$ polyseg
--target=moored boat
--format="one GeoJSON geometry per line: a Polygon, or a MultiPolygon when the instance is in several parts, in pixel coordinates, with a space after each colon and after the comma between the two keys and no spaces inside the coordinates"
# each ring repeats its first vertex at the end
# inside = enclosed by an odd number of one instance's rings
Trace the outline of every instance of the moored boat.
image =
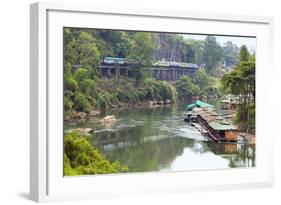
{"type": "Polygon", "coordinates": [[[213,141],[220,143],[231,142],[237,142],[238,140],[238,128],[237,126],[232,124],[229,120],[224,117],[217,114],[214,110],[212,105],[202,102],[199,103],[196,101],[197,102],[187,105],[187,109],[188,111],[186,115],[185,121],[192,122],[197,122],[193,125],[201,132],[202,135],[210,137],[213,141]]]}

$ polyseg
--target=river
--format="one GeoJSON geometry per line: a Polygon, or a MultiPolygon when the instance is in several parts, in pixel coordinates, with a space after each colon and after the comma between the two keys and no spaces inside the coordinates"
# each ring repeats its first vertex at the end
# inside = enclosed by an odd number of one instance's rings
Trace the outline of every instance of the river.
{"type": "Polygon", "coordinates": [[[218,144],[201,135],[195,128],[184,122],[182,117],[184,113],[185,103],[178,103],[167,106],[151,108],[139,108],[121,109],[113,111],[109,114],[114,114],[118,122],[106,125],[101,124],[96,121],[88,121],[78,125],[65,125],[65,129],[80,127],[89,127],[94,129],[94,133],[91,137],[91,143],[96,147],[112,162],[116,160],[120,161],[122,165],[127,165],[130,172],[163,171],[207,170],[214,169],[221,169],[239,167],[255,167],[255,145],[239,144],[218,144]]]}

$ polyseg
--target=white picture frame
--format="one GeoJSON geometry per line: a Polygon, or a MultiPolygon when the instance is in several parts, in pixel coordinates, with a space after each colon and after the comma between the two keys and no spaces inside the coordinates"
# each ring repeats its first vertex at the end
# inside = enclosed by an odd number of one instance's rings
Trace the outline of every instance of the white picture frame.
{"type": "Polygon", "coordinates": [[[269,75],[264,68],[272,69],[273,33],[273,18],[267,17],[247,16],[191,12],[146,10],[117,8],[98,8],[94,5],[66,3],[53,3],[39,2],[31,5],[30,26],[30,115],[31,122],[30,133],[30,198],[38,202],[45,201],[108,197],[172,193],[178,193],[192,191],[200,191],[273,186],[273,133],[269,130],[272,117],[271,109],[267,110],[263,107],[271,107],[271,101],[272,97],[267,90],[271,86],[269,75]],[[228,170],[194,171],[161,173],[156,172],[75,177],[63,177],[63,163],[62,151],[63,147],[62,116],[62,67],[62,27],[108,28],[116,29],[179,32],[252,36],[257,36],[257,53],[256,74],[257,100],[256,104],[257,150],[256,154],[257,158],[256,167],[251,169],[239,168],[228,170]],[[266,118],[266,123],[262,120],[266,118]]]}

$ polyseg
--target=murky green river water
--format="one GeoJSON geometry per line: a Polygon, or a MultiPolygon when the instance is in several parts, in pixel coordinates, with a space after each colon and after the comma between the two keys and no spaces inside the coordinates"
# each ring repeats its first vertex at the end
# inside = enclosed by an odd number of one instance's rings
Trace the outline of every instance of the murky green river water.
{"type": "Polygon", "coordinates": [[[221,169],[233,167],[251,167],[255,166],[255,146],[242,144],[220,144],[210,141],[199,133],[195,128],[184,122],[182,117],[184,113],[185,104],[181,103],[163,107],[149,108],[139,108],[121,109],[113,112],[117,119],[116,123],[104,125],[93,121],[88,121],[82,124],[74,126],[66,125],[66,129],[77,127],[88,127],[93,128],[95,132],[91,137],[92,144],[96,147],[111,161],[117,160],[129,167],[130,172],[161,171],[205,170],[208,169],[221,169]]]}

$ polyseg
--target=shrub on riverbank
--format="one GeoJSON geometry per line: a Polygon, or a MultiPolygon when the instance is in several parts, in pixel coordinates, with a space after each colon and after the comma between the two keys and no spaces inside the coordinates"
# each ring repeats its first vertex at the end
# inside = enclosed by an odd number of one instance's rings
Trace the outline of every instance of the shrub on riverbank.
{"type": "Polygon", "coordinates": [[[95,148],[94,148],[86,138],[82,136],[78,136],[77,132],[72,132],[74,133],[65,134],[64,139],[64,176],[82,175],[103,174],[127,172],[129,167],[123,166],[117,161],[111,163],[95,148]]]}
{"type": "Polygon", "coordinates": [[[175,87],[170,83],[165,81],[159,81],[151,77],[152,78],[146,78],[143,83],[144,91],[146,93],[145,95],[147,100],[170,100],[175,101],[177,97],[177,91],[175,87]]]}
{"type": "MultiPolygon", "coordinates": [[[[71,114],[73,109],[79,112],[84,112],[88,113],[90,110],[99,109],[107,110],[107,109],[125,106],[129,104],[135,104],[143,102],[151,101],[163,101],[167,100],[174,101],[177,99],[177,91],[175,87],[169,82],[159,81],[151,77],[147,77],[141,81],[139,87],[135,83],[135,79],[131,78],[122,77],[118,80],[112,77],[111,79],[107,78],[97,79],[92,92],[86,95],[84,91],[88,89],[86,85],[73,83],[71,84],[76,85],[74,90],[65,90],[64,103],[64,107],[66,114],[71,114]],[[81,87],[82,85],[87,88],[82,89],[81,87]]],[[[69,83],[69,80],[65,81],[69,83]]],[[[75,81],[75,78],[72,80],[75,81]]]]}
{"type": "Polygon", "coordinates": [[[197,71],[191,79],[189,76],[181,76],[181,77],[175,84],[176,89],[180,98],[190,98],[194,96],[219,96],[221,95],[220,90],[221,85],[220,84],[220,80],[217,79],[207,74],[204,69],[198,69],[197,71]]]}
{"type": "Polygon", "coordinates": [[[179,95],[179,97],[183,98],[190,97],[194,96],[199,95],[201,94],[200,89],[200,87],[192,82],[192,80],[187,76],[182,76],[176,83],[175,85],[179,95]]]}

